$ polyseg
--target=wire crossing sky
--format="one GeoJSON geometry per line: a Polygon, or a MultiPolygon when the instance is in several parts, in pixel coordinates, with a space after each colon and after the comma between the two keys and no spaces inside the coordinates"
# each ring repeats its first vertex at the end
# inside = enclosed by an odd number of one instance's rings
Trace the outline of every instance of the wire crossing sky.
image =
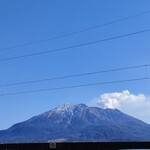
{"type": "MultiPolygon", "coordinates": [[[[87,104],[96,97],[98,97],[104,93],[109,93],[127,91],[136,95],[142,94],[146,97],[149,97],[150,81],[149,82],[150,72],[149,62],[150,50],[149,40],[150,38],[149,30],[150,32],[150,1],[148,0],[104,1],[94,0],[94,2],[90,0],[69,0],[61,1],[57,0],[53,1],[45,0],[46,1],[34,0],[28,1],[22,0],[6,1],[0,1],[0,65],[0,118],[3,118],[0,125],[0,129],[6,129],[15,123],[23,121],[33,116],[49,110],[57,106],[66,102],[70,102],[74,104],[83,103],[87,104]],[[40,91],[49,90],[46,92],[40,92],[40,91]],[[57,90],[63,88],[66,90],[57,90]],[[135,82],[128,82],[133,80],[135,82]],[[118,84],[111,84],[116,82],[118,84]],[[83,88],[76,88],[80,86],[83,88]]],[[[148,98],[144,101],[150,102],[148,98]]],[[[149,118],[144,115],[143,118],[149,118]]],[[[144,108],[139,109],[144,111],[144,108]]]]}
{"type": "Polygon", "coordinates": [[[112,69],[103,70],[99,71],[90,72],[86,73],[82,73],[70,75],[55,77],[48,78],[35,80],[27,81],[17,82],[13,83],[1,84],[0,87],[15,86],[17,85],[30,84],[41,82],[45,82],[53,80],[58,80],[62,79],[71,78],[82,76],[88,76],[96,74],[107,73],[119,71],[126,70],[128,70],[140,68],[145,68],[150,66],[150,64],[144,64],[146,65],[141,65],[131,66],[118,68],[112,69]]]}
{"type": "Polygon", "coordinates": [[[70,36],[84,32],[91,30],[92,30],[106,26],[116,23],[127,20],[132,19],[136,17],[138,17],[142,15],[144,15],[150,13],[150,11],[146,11],[136,14],[126,17],[115,20],[111,22],[104,23],[99,25],[94,26],[82,29],[82,30],[75,31],[70,33],[67,33],[60,35],[50,38],[37,41],[26,43],[10,47],[2,48],[1,47],[0,51],[13,49],[18,48],[24,46],[32,45],[40,43],[49,41],[57,39],[62,38],[69,36],[70,36]]]}
{"type": "Polygon", "coordinates": [[[150,32],[150,29],[144,29],[146,30],[142,30],[134,32],[121,35],[117,36],[104,39],[94,41],[90,42],[82,43],[77,45],[73,45],[66,47],[58,48],[50,50],[43,51],[35,53],[27,54],[18,56],[12,57],[1,59],[0,58],[0,62],[3,61],[5,61],[17,59],[29,57],[40,55],[41,55],[54,52],[58,52],[70,49],[81,47],[90,45],[95,44],[101,43],[102,42],[106,42],[111,40],[115,40],[117,39],[126,37],[139,34],[147,32],[150,32]]]}
{"type": "Polygon", "coordinates": [[[87,84],[73,85],[61,87],[58,87],[45,89],[41,89],[29,91],[25,91],[12,93],[0,94],[0,96],[6,96],[17,95],[24,94],[33,93],[42,92],[51,91],[60,90],[67,89],[78,88],[90,86],[96,86],[101,85],[112,84],[116,83],[129,82],[137,81],[148,80],[150,79],[150,77],[144,77],[142,78],[125,79],[123,80],[109,81],[105,82],[89,83],[87,84]]]}

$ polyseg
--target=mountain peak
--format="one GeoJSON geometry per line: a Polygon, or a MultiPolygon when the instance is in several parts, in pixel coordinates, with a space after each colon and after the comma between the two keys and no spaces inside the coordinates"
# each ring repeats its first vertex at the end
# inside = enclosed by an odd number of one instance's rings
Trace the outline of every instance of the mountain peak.
{"type": "Polygon", "coordinates": [[[143,122],[125,114],[118,110],[110,109],[103,109],[96,107],[89,107],[84,104],[79,104],[73,105],[69,103],[65,103],[48,112],[46,112],[38,116],[36,116],[28,120],[14,125],[10,128],[4,131],[0,131],[0,142],[6,143],[21,142],[45,142],[58,139],[65,139],[65,141],[73,141],[77,142],[85,141],[89,142],[96,141],[142,141],[150,141],[150,126],[143,122]]]}
{"type": "Polygon", "coordinates": [[[70,103],[65,103],[61,105],[60,105],[54,109],[52,109],[56,112],[60,112],[69,110],[73,108],[73,105],[70,103]]]}
{"type": "Polygon", "coordinates": [[[89,106],[85,106],[87,105],[81,103],[81,104],[74,105],[70,103],[66,102],[68,103],[63,103],[65,104],[60,105],[54,109],[53,110],[53,111],[58,112],[62,112],[72,110],[76,107],[82,108],[86,108],[89,106]]]}
{"type": "Polygon", "coordinates": [[[88,107],[88,106],[82,103],[75,106],[82,107],[88,107]]]}

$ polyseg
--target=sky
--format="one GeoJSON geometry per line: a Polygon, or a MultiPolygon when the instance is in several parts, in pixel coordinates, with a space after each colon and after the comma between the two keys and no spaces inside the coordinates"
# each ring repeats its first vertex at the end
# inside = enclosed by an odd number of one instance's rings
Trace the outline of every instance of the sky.
{"type": "MultiPolygon", "coordinates": [[[[74,32],[123,18],[127,17],[150,10],[150,0],[116,0],[112,1],[108,0],[65,0],[63,1],[57,0],[2,0],[0,2],[0,60],[7,58],[61,48],[113,37],[143,30],[150,28],[150,13],[112,24],[77,34],[43,42],[34,44],[30,44],[9,49],[11,47],[48,39],[58,36],[74,32]]],[[[144,33],[84,46],[46,54],[23,58],[5,61],[0,61],[0,85],[10,84],[12,83],[51,78],[62,76],[92,72],[117,68],[140,65],[149,64],[150,48],[149,42],[150,32],[144,33]]],[[[91,105],[95,105],[100,107],[117,108],[130,115],[132,115],[150,124],[149,116],[150,90],[150,80],[141,80],[143,81],[126,82],[111,84],[59,90],[6,96],[0,96],[0,130],[8,128],[14,124],[28,119],[35,115],[45,112],[66,102],[70,102],[74,104],[83,103],[91,105]],[[119,99],[121,95],[123,98],[119,99]]],[[[0,86],[0,95],[9,93],[13,93],[40,89],[53,88],[84,84],[90,84],[100,82],[105,82],[130,79],[135,78],[142,78],[150,75],[150,67],[132,69],[113,72],[62,79],[36,83],[11,86],[0,86]]]]}

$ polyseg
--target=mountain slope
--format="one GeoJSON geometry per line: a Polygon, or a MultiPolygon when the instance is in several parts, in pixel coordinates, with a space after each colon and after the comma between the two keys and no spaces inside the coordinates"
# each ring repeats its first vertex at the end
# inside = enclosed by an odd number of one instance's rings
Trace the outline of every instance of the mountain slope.
{"type": "Polygon", "coordinates": [[[89,107],[83,104],[75,105],[68,104],[64,104],[54,109],[32,118],[28,120],[14,125],[6,130],[0,131],[0,143],[28,142],[46,142],[50,140],[60,139],[64,141],[150,141],[150,125],[147,124],[137,119],[125,114],[120,111],[116,109],[103,109],[96,107],[89,107]]]}

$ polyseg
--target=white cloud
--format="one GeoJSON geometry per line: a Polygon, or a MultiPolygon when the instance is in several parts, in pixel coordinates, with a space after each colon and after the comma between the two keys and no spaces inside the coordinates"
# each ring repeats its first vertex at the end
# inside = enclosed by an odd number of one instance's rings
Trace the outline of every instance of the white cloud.
{"type": "Polygon", "coordinates": [[[115,108],[120,110],[124,112],[125,113],[144,121],[150,124],[150,97],[143,95],[145,94],[140,94],[136,95],[132,94],[127,90],[126,90],[119,93],[120,92],[109,93],[105,93],[100,96],[101,97],[96,98],[89,103],[89,105],[94,105],[98,106],[102,108],[110,108],[115,109],[115,108]]]}

